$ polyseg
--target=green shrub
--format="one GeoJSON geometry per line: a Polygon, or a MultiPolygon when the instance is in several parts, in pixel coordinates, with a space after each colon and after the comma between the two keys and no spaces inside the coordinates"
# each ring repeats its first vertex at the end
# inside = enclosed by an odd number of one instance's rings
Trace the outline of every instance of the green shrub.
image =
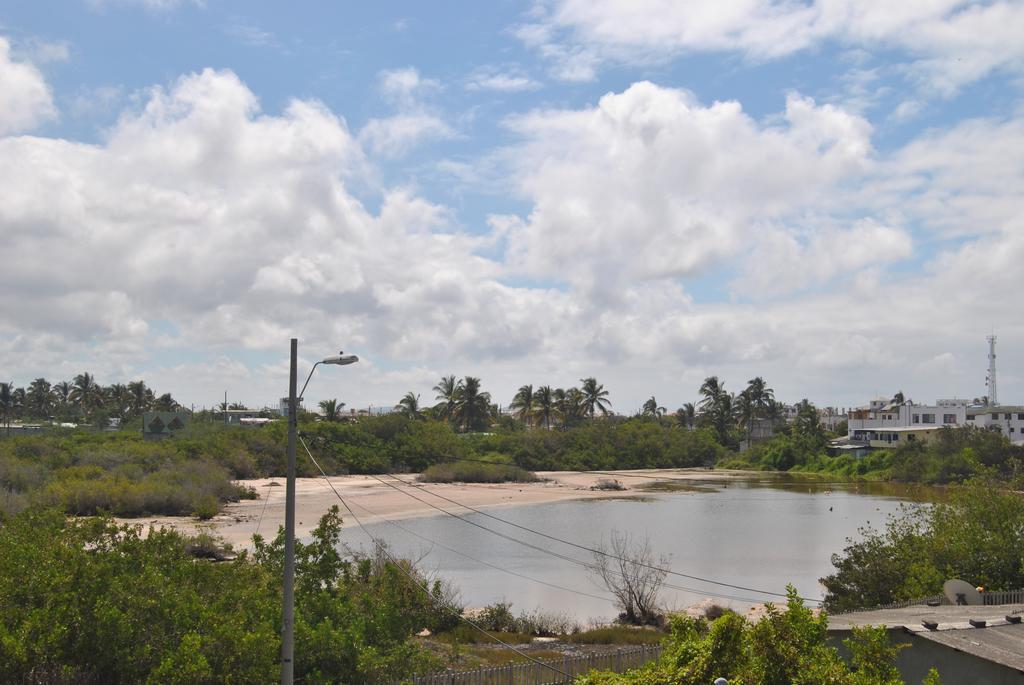
{"type": "Polygon", "coordinates": [[[437,464],[429,467],[419,476],[419,480],[423,482],[443,483],[458,482],[498,483],[503,482],[534,482],[538,480],[537,475],[516,466],[504,464],[489,464],[473,462],[455,462],[444,464],[437,464]]]}

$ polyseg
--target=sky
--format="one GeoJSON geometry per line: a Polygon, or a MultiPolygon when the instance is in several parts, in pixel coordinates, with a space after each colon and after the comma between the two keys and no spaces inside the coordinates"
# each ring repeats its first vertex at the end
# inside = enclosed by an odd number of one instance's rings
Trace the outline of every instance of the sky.
{"type": "Polygon", "coordinates": [[[441,375],[477,376],[501,405],[523,384],[569,387],[592,375],[608,389],[614,410],[631,414],[651,395],[670,410],[697,398],[702,379],[715,374],[734,392],[759,374],[781,399],[848,408],[901,390],[914,401],[984,396],[988,334],[998,335],[999,401],[1024,402],[1024,176],[1024,1],[834,0],[573,0],[361,3],[210,0],[17,0],[0,8],[0,373],[21,386],[40,376],[57,382],[88,370],[103,384],[141,379],[187,405],[212,406],[224,397],[252,406],[275,405],[287,389],[289,338],[299,338],[300,372],[338,349],[361,356],[359,365],[320,368],[307,390],[307,403],[334,397],[351,407],[392,406],[409,390],[431,405],[441,375]]]}

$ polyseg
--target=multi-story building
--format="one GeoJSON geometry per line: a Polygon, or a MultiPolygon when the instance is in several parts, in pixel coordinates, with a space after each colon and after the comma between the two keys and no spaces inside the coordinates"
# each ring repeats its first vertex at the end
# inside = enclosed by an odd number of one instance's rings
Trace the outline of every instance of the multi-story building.
{"type": "Polygon", "coordinates": [[[970,407],[967,412],[966,424],[999,431],[1016,444],[1024,444],[1024,407],[1020,406],[996,406],[970,407]]]}
{"type": "Polygon", "coordinates": [[[848,441],[856,443],[861,443],[875,447],[895,447],[909,440],[924,439],[928,433],[943,426],[961,426],[967,424],[968,404],[967,400],[937,400],[934,405],[915,404],[910,401],[896,403],[888,399],[874,399],[868,406],[850,410],[848,414],[848,441]]]}

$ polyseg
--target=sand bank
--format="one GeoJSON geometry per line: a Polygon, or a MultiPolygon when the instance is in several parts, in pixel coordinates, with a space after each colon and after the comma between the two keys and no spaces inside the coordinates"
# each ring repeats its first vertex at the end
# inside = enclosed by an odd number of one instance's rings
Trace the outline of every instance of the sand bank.
{"type": "MultiPolygon", "coordinates": [[[[523,484],[506,483],[502,484],[424,484],[412,491],[421,499],[456,513],[467,513],[462,509],[426,494],[432,491],[473,507],[519,506],[575,499],[640,496],[647,494],[640,486],[670,477],[697,481],[741,477],[749,473],[699,469],[668,469],[660,470],[609,471],[610,475],[573,472],[537,472],[543,482],[523,484]],[[600,479],[617,478],[627,490],[613,492],[590,489],[600,479]]],[[[239,481],[256,489],[259,499],[229,504],[223,512],[210,521],[202,522],[182,517],[165,517],[124,520],[128,522],[174,527],[187,533],[209,532],[239,548],[250,547],[252,534],[258,532],[265,537],[272,536],[284,523],[285,481],[282,477],[239,481]]],[[[380,477],[397,485],[400,490],[387,486],[369,475],[330,477],[330,484],[347,500],[364,523],[388,519],[393,520],[439,514],[435,509],[403,493],[408,487],[385,476],[380,477]]],[[[321,516],[334,504],[341,504],[324,478],[298,478],[296,484],[297,535],[301,538],[309,535],[321,516]]],[[[346,526],[355,524],[343,508],[342,515],[346,526]]],[[[398,476],[409,482],[415,481],[415,474],[398,476]]]]}

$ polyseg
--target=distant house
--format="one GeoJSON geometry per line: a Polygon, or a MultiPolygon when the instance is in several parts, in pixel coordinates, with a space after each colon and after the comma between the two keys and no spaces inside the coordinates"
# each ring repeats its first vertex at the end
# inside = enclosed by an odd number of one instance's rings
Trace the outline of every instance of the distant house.
{"type": "Polygon", "coordinates": [[[934,438],[936,429],[946,426],[956,427],[968,424],[968,404],[967,400],[938,400],[932,405],[916,404],[909,400],[901,403],[895,403],[887,399],[880,398],[871,401],[867,406],[849,410],[847,414],[847,436],[844,440],[834,443],[833,448],[846,445],[870,448],[894,448],[915,440],[925,441],[934,438]]]}

